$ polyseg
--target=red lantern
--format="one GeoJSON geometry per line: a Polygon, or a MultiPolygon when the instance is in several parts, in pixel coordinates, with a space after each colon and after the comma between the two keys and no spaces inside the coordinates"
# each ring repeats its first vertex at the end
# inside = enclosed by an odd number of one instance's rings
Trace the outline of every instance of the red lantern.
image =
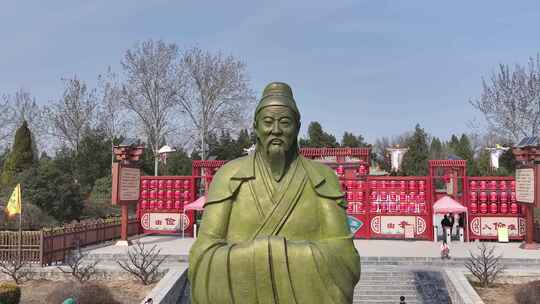
{"type": "Polygon", "coordinates": [[[483,214],[487,213],[488,209],[487,203],[483,202],[485,203],[481,203],[480,206],[480,212],[483,214]]]}
{"type": "Polygon", "coordinates": [[[408,209],[408,205],[405,201],[405,200],[401,202],[400,203],[400,207],[399,205],[400,211],[400,212],[405,213],[406,213],[408,209]]]}
{"type": "Polygon", "coordinates": [[[390,183],[390,187],[392,188],[396,188],[398,184],[396,180],[391,180],[390,183]]]}
{"type": "Polygon", "coordinates": [[[191,199],[191,195],[190,191],[186,190],[185,189],[183,197],[187,200],[190,200],[191,199]]]}
{"type": "Polygon", "coordinates": [[[481,182],[480,180],[480,189],[482,190],[486,190],[487,188],[487,186],[486,181],[482,180],[481,182]]]}
{"type": "Polygon", "coordinates": [[[173,181],[171,180],[167,180],[166,183],[166,188],[168,189],[172,189],[173,187],[173,181]]]}
{"type": "Polygon", "coordinates": [[[409,189],[412,190],[416,190],[417,186],[417,184],[415,180],[410,180],[409,183],[409,189]]]}
{"type": "Polygon", "coordinates": [[[470,192],[470,201],[473,202],[477,202],[477,193],[475,192],[470,192]]]}
{"type": "Polygon", "coordinates": [[[158,199],[156,206],[157,209],[163,209],[163,201],[159,200],[158,199]]]}
{"type": "Polygon", "coordinates": [[[183,182],[180,180],[175,180],[174,183],[174,188],[177,189],[178,189],[182,188],[183,182]]]}
{"type": "Polygon", "coordinates": [[[505,191],[504,191],[500,193],[500,201],[504,203],[506,203],[508,200],[508,193],[505,191]]]}
{"type": "Polygon", "coordinates": [[[490,198],[490,202],[497,202],[498,197],[497,196],[497,192],[493,191],[491,191],[489,196],[490,198]]]}
{"type": "Polygon", "coordinates": [[[143,199],[147,199],[149,196],[149,194],[147,190],[143,190],[141,193],[141,198],[143,199]]]}
{"type": "Polygon", "coordinates": [[[491,203],[490,206],[490,213],[495,214],[496,214],[498,210],[497,205],[496,203],[491,203]]]}
{"type": "Polygon", "coordinates": [[[150,187],[153,189],[157,188],[158,183],[157,180],[154,179],[150,181],[150,187]]]}
{"type": "Polygon", "coordinates": [[[164,180],[159,180],[158,183],[158,187],[159,189],[163,189],[167,186],[166,185],[164,180]]]}
{"type": "Polygon", "coordinates": [[[507,185],[506,181],[502,180],[503,181],[500,181],[499,187],[501,190],[505,190],[507,189],[507,185]]]}
{"type": "Polygon", "coordinates": [[[504,214],[508,213],[508,204],[506,203],[502,203],[500,207],[500,212],[504,214]]]}
{"type": "Polygon", "coordinates": [[[142,180],[141,185],[142,183],[142,188],[144,189],[148,189],[149,184],[148,180],[144,179],[146,180],[142,180]]]}
{"type": "Polygon", "coordinates": [[[168,209],[172,209],[173,207],[173,202],[170,200],[169,199],[166,203],[166,208],[168,209]]]}
{"type": "Polygon", "coordinates": [[[370,212],[374,213],[378,212],[378,203],[374,201],[370,204],[371,207],[370,212]]]}
{"type": "Polygon", "coordinates": [[[510,208],[511,215],[512,214],[517,214],[518,212],[518,207],[517,203],[511,203],[510,208]]]}
{"type": "Polygon", "coordinates": [[[515,180],[511,180],[510,183],[510,187],[512,191],[515,191],[515,187],[516,185],[515,180]]]}
{"type": "Polygon", "coordinates": [[[148,201],[146,200],[142,200],[141,203],[141,209],[146,209],[148,204],[148,201]]]}
{"type": "Polygon", "coordinates": [[[367,174],[367,170],[365,164],[364,166],[363,164],[359,166],[359,174],[361,175],[365,175],[367,174]]]}
{"type": "Polygon", "coordinates": [[[480,192],[479,198],[480,202],[485,203],[483,202],[487,202],[487,196],[486,192],[482,191],[483,192],[480,192]]]}
{"type": "Polygon", "coordinates": [[[471,213],[476,214],[478,210],[478,206],[477,203],[471,203],[470,205],[471,213]]]}
{"type": "Polygon", "coordinates": [[[419,183],[419,190],[423,191],[424,189],[425,191],[425,182],[424,180],[420,180],[419,183]]]}
{"type": "Polygon", "coordinates": [[[154,200],[150,200],[149,205],[148,203],[148,208],[153,209],[156,207],[156,201],[154,200]]]}
{"type": "Polygon", "coordinates": [[[424,202],[425,200],[425,193],[424,191],[420,191],[418,197],[418,199],[420,202],[424,202]]]}
{"type": "Polygon", "coordinates": [[[175,190],[174,193],[174,199],[176,200],[180,200],[181,196],[181,194],[180,190],[175,190]]]}
{"type": "Polygon", "coordinates": [[[167,190],[166,193],[166,199],[171,200],[174,198],[174,192],[171,190],[167,190]]]}
{"type": "Polygon", "coordinates": [[[412,202],[417,200],[417,196],[415,192],[411,191],[409,194],[408,199],[409,202],[412,202]]]}
{"type": "Polygon", "coordinates": [[[191,185],[191,182],[188,180],[184,180],[183,184],[184,188],[185,189],[189,189],[191,185]]]}
{"type": "Polygon", "coordinates": [[[165,199],[165,191],[163,190],[159,190],[158,193],[158,199],[162,200],[165,199]]]}
{"type": "Polygon", "coordinates": [[[497,182],[494,180],[492,180],[489,185],[489,188],[492,190],[496,190],[497,188],[497,182]]]}
{"type": "Polygon", "coordinates": [[[511,194],[510,199],[511,197],[511,202],[516,202],[516,196],[515,192],[511,192],[511,194]]]}
{"type": "Polygon", "coordinates": [[[336,170],[336,172],[338,176],[342,176],[344,173],[344,169],[342,165],[339,165],[336,170]]]}
{"type": "Polygon", "coordinates": [[[174,208],[177,209],[181,209],[182,205],[181,206],[181,201],[177,200],[176,200],[174,204],[174,208]]]}
{"type": "Polygon", "coordinates": [[[475,191],[477,189],[477,185],[476,180],[475,182],[474,180],[470,182],[470,190],[475,191]]]}
{"type": "Polygon", "coordinates": [[[150,199],[156,199],[157,197],[157,191],[155,190],[151,190],[150,193],[150,199]]]}
{"type": "Polygon", "coordinates": [[[402,180],[399,183],[400,191],[406,191],[406,181],[402,180]]]}

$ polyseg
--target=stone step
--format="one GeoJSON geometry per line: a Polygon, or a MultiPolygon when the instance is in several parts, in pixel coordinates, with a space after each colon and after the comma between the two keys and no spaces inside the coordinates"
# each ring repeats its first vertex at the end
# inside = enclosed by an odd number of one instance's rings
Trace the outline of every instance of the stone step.
{"type": "MultiPolygon", "coordinates": [[[[389,287],[386,285],[378,284],[380,285],[357,285],[355,288],[355,292],[356,290],[360,291],[367,290],[380,292],[385,291],[387,291],[389,287]]],[[[410,285],[392,285],[392,290],[407,291],[416,290],[416,286],[412,284],[410,285]]]]}
{"type": "MultiPolygon", "coordinates": [[[[354,297],[354,301],[395,301],[396,304],[398,304],[401,295],[355,295],[354,297]]],[[[417,297],[418,296],[412,295],[404,295],[406,298],[406,303],[413,302],[418,302],[422,300],[417,297]]]]}
{"type": "Polygon", "coordinates": [[[386,297],[389,296],[393,297],[396,296],[407,296],[405,297],[413,296],[417,298],[418,294],[415,289],[413,290],[397,290],[391,289],[393,290],[385,290],[384,292],[380,290],[355,290],[355,294],[362,295],[373,295],[377,296],[377,295],[386,297]]]}
{"type": "MultiPolygon", "coordinates": [[[[398,304],[399,302],[399,298],[396,300],[358,300],[354,299],[353,302],[353,304],[398,304]]],[[[409,304],[425,304],[421,301],[420,301],[406,300],[406,303],[409,304]]]]}

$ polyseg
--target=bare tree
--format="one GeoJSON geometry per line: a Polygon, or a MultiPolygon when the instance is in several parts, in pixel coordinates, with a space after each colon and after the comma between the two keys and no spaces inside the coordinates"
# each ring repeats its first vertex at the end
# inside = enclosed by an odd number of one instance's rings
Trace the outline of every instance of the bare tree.
{"type": "Polygon", "coordinates": [[[75,244],[75,248],[71,250],[66,258],[66,264],[70,270],[66,270],[60,266],[57,267],[62,273],[69,274],[76,280],[80,283],[83,283],[89,280],[95,275],[97,270],[96,267],[100,261],[96,260],[85,263],[85,261],[88,255],[87,253],[83,253],[80,246],[80,241],[76,240],[75,244]]]}
{"type": "Polygon", "coordinates": [[[3,122],[0,134],[0,141],[4,138],[4,143],[9,144],[9,140],[13,138],[13,135],[18,127],[20,127],[25,120],[33,134],[33,141],[40,150],[45,149],[45,144],[47,141],[45,138],[47,132],[46,128],[47,126],[42,108],[31,95],[31,94],[20,87],[13,95],[8,94],[3,96],[3,100],[0,104],[0,118],[3,122]],[[2,137],[7,135],[7,139],[2,137]]]}
{"type": "Polygon", "coordinates": [[[233,128],[246,123],[247,113],[251,113],[251,107],[254,103],[255,97],[249,86],[249,81],[246,70],[246,65],[232,56],[224,56],[220,53],[212,54],[197,48],[192,48],[183,53],[178,70],[181,93],[178,100],[182,110],[186,113],[192,127],[200,138],[202,154],[202,159],[206,159],[205,148],[205,143],[209,134],[225,130],[229,131],[233,128]]]}
{"type": "Polygon", "coordinates": [[[24,282],[32,279],[32,273],[30,268],[30,264],[26,262],[21,262],[16,259],[9,259],[4,261],[0,261],[0,272],[8,276],[18,285],[24,282]]]}
{"type": "Polygon", "coordinates": [[[165,256],[160,256],[161,249],[156,250],[158,245],[153,245],[150,249],[146,249],[144,243],[135,240],[133,247],[127,251],[128,261],[122,261],[118,260],[117,262],[120,267],[140,280],[145,285],[151,284],[156,281],[158,277],[162,274],[159,270],[160,265],[165,261],[165,256]]]}
{"type": "Polygon", "coordinates": [[[63,143],[68,145],[78,153],[80,143],[86,132],[96,126],[96,117],[97,103],[95,90],[89,90],[84,82],[76,77],[69,79],[65,79],[65,89],[62,98],[48,108],[47,111],[50,121],[53,135],[63,143]]]}
{"type": "Polygon", "coordinates": [[[465,267],[469,270],[474,277],[476,277],[480,284],[484,287],[489,287],[505,269],[505,265],[501,263],[502,255],[496,256],[494,252],[495,250],[495,246],[488,247],[483,241],[480,246],[478,244],[478,254],[474,254],[470,251],[470,256],[465,263],[465,267]]]}
{"type": "Polygon", "coordinates": [[[154,155],[155,172],[157,176],[159,143],[174,129],[173,117],[175,118],[173,111],[177,104],[179,83],[176,68],[178,56],[178,47],[174,44],[167,44],[161,40],[157,41],[149,40],[138,44],[134,48],[127,51],[122,62],[122,65],[126,79],[122,91],[122,103],[124,107],[134,113],[138,119],[139,125],[154,155]]]}
{"type": "Polygon", "coordinates": [[[516,64],[512,70],[508,65],[500,64],[499,69],[490,76],[489,80],[482,79],[482,92],[479,98],[470,100],[471,105],[483,114],[490,128],[511,141],[516,142],[526,136],[540,136],[540,54],[535,58],[530,58],[527,67],[516,64]]]}
{"type": "Polygon", "coordinates": [[[98,119],[100,128],[104,131],[111,143],[111,162],[114,162],[114,154],[112,151],[114,145],[113,140],[117,138],[126,136],[127,132],[128,113],[121,103],[122,95],[121,85],[117,75],[108,67],[106,74],[98,76],[98,97],[99,101],[98,112],[98,119]]]}

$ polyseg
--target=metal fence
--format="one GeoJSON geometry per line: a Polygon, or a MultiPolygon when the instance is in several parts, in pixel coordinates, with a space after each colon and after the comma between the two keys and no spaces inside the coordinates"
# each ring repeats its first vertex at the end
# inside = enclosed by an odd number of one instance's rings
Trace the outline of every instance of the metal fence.
{"type": "MultiPolygon", "coordinates": [[[[77,243],[82,247],[96,244],[120,238],[121,221],[118,217],[113,219],[97,220],[89,220],[82,222],[49,229],[44,229],[40,231],[23,231],[22,235],[21,252],[21,261],[45,266],[64,261],[69,252],[76,247],[77,243]]],[[[19,233],[15,231],[0,231],[0,261],[15,260],[18,258],[19,250],[19,233]]],[[[128,223],[128,236],[139,234],[139,225],[137,219],[130,219],[128,223]]]]}

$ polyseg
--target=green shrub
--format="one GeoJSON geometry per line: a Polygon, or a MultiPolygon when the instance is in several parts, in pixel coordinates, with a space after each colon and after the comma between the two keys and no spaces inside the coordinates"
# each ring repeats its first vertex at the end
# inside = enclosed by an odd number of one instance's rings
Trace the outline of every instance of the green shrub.
{"type": "Polygon", "coordinates": [[[21,296],[21,292],[20,287],[14,284],[6,283],[2,283],[4,284],[0,284],[0,304],[18,304],[20,300],[21,296]]]}
{"type": "Polygon", "coordinates": [[[539,302],[540,296],[540,280],[536,280],[538,281],[533,281],[526,284],[522,284],[514,293],[514,297],[518,304],[535,304],[539,302]]]}
{"type": "Polygon", "coordinates": [[[113,296],[109,289],[105,286],[93,283],[85,283],[84,285],[74,282],[67,282],[62,284],[61,284],[51,291],[51,292],[46,298],[46,303],[61,303],[68,298],[73,298],[77,304],[93,304],[97,303],[102,304],[120,304],[113,296]]]}

